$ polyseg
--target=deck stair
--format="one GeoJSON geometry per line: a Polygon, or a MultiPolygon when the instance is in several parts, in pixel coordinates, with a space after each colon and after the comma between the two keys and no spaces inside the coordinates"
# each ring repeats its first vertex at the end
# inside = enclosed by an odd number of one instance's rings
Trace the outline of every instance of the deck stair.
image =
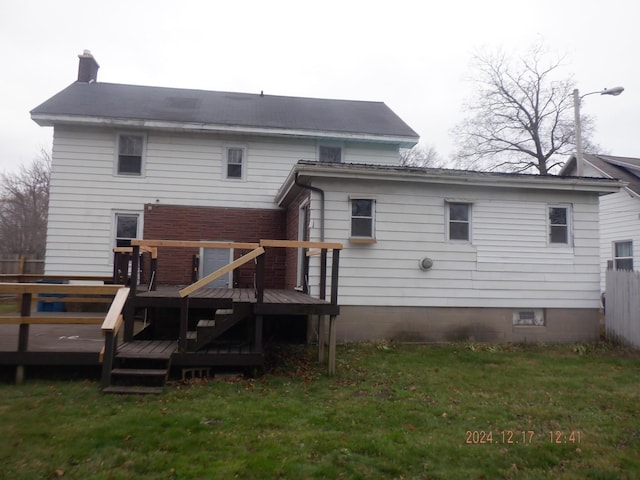
{"type": "Polygon", "coordinates": [[[252,313],[251,309],[240,305],[235,304],[233,308],[229,309],[217,309],[213,319],[203,319],[199,320],[196,326],[196,330],[187,332],[187,349],[190,351],[197,351],[217,339],[224,333],[236,325],[252,313]]]}
{"type": "Polygon", "coordinates": [[[162,393],[167,380],[171,363],[171,357],[177,348],[177,343],[173,341],[133,341],[124,343],[119,347],[115,359],[115,366],[112,370],[109,385],[102,391],[106,393],[129,394],[153,394],[162,393]]]}

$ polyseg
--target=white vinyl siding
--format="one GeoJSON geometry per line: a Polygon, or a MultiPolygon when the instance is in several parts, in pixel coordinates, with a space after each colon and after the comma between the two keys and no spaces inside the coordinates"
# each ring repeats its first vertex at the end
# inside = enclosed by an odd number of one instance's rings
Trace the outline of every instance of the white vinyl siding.
{"type": "MultiPolygon", "coordinates": [[[[345,305],[365,305],[453,307],[557,308],[599,308],[598,266],[598,207],[596,195],[544,191],[506,190],[497,192],[495,187],[488,188],[464,187],[464,197],[473,199],[473,243],[446,241],[444,199],[460,197],[461,186],[418,185],[388,181],[323,180],[313,184],[325,190],[325,241],[343,242],[345,247],[340,256],[340,304],[345,305]],[[363,246],[348,242],[350,225],[344,214],[344,202],[360,192],[364,196],[376,191],[376,244],[363,246]],[[574,245],[550,246],[548,242],[548,200],[560,205],[573,203],[574,245]],[[426,256],[433,260],[433,267],[428,271],[421,270],[417,262],[426,256]]],[[[312,196],[312,222],[311,241],[319,238],[318,194],[312,196]]],[[[317,285],[317,259],[311,258],[311,285],[317,285]]]]}
{"type": "MultiPolygon", "coordinates": [[[[115,129],[72,126],[59,126],[54,129],[53,158],[45,269],[47,274],[110,274],[112,270],[112,249],[115,236],[113,225],[114,211],[142,211],[143,205],[155,203],[243,208],[258,208],[277,209],[273,199],[295,163],[301,159],[314,160],[317,155],[317,141],[312,139],[286,139],[246,136],[242,137],[242,145],[250,155],[250,170],[245,167],[243,183],[225,179],[225,147],[233,147],[239,138],[215,134],[149,131],[145,135],[142,169],[144,175],[117,175],[118,135],[123,132],[115,129]]],[[[373,164],[397,163],[397,148],[383,144],[364,144],[345,142],[344,149],[352,160],[373,164]]]]}
{"type": "Polygon", "coordinates": [[[633,242],[633,264],[635,269],[640,263],[640,249],[636,247],[640,244],[640,198],[631,195],[627,190],[623,190],[618,193],[607,195],[600,197],[600,250],[601,290],[606,291],[606,270],[609,262],[614,262],[614,242],[629,241],[633,242]]]}

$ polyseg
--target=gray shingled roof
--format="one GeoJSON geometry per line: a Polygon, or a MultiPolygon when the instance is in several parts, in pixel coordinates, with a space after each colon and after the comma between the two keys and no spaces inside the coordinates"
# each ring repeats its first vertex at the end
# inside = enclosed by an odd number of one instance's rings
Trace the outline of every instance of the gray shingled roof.
{"type": "Polygon", "coordinates": [[[407,143],[418,142],[418,134],[382,102],[334,100],[168,88],[128,85],[96,82],[92,83],[75,82],[31,111],[32,116],[40,125],[50,125],[65,118],[73,117],[79,119],[88,117],[123,120],[153,121],[228,127],[244,127],[258,129],[270,129],[336,133],[338,137],[348,135],[361,135],[387,137],[400,137],[407,143]]]}
{"type": "Polygon", "coordinates": [[[584,154],[584,159],[602,172],[610,178],[621,180],[626,183],[628,183],[627,188],[640,197],[640,158],[624,157],[619,157],[607,155],[584,154]]]}

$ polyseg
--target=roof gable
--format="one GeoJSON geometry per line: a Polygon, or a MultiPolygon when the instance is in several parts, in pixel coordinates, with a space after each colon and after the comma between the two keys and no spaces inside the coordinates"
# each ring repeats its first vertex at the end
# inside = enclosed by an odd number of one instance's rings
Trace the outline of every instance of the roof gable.
{"type": "MultiPolygon", "coordinates": [[[[626,188],[636,195],[640,197],[640,158],[626,157],[619,157],[607,155],[584,154],[584,160],[598,170],[605,177],[622,181],[626,183],[626,188]]],[[[575,160],[573,156],[571,160],[575,160]]]]}
{"type": "Polygon", "coordinates": [[[364,138],[374,141],[391,141],[408,145],[417,143],[419,137],[410,127],[382,102],[335,100],[196,90],[141,86],[94,82],[90,83],[75,82],[31,111],[32,118],[41,125],[52,125],[58,122],[93,122],[103,121],[115,124],[120,122],[135,126],[148,127],[153,121],[155,126],[186,125],[212,130],[264,133],[268,131],[272,134],[294,132],[299,135],[345,138],[364,138]]]}

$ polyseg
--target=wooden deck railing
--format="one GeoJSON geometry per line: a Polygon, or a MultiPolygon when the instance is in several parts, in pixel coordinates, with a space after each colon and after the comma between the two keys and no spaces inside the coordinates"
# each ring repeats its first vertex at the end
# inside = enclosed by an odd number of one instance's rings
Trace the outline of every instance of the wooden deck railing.
{"type": "Polygon", "coordinates": [[[105,340],[105,345],[102,354],[102,388],[108,386],[110,377],[114,362],[117,349],[119,331],[124,322],[123,315],[123,311],[130,292],[130,288],[124,287],[118,290],[105,317],[101,327],[105,340]]]}
{"type": "MultiPolygon", "coordinates": [[[[32,305],[36,302],[85,303],[111,303],[113,298],[123,287],[119,285],[79,285],[40,283],[0,283],[0,295],[14,295],[20,298],[18,315],[6,315],[0,316],[0,324],[10,324],[19,325],[18,342],[18,353],[27,352],[28,346],[30,325],[39,324],[58,324],[62,325],[83,324],[92,324],[97,325],[103,322],[104,317],[79,313],[73,315],[54,311],[32,313],[32,305]]],[[[24,378],[24,367],[19,364],[16,368],[16,382],[21,383],[24,378]]],[[[127,290],[126,294],[122,294],[126,300],[128,289],[123,290],[127,290]]]]}

